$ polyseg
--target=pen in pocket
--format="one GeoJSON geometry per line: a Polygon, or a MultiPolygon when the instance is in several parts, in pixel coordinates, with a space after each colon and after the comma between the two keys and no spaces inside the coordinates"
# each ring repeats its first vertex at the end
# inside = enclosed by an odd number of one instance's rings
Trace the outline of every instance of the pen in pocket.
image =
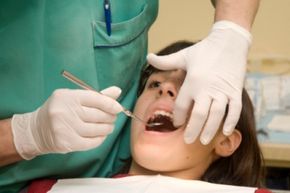
{"type": "Polygon", "coordinates": [[[110,0],[104,0],[104,12],[106,27],[108,36],[112,35],[111,34],[111,9],[110,0]]]}

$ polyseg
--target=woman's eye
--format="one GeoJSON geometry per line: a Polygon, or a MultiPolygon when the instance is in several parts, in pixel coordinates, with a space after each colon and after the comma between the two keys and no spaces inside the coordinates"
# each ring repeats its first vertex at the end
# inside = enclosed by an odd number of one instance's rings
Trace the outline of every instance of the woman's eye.
{"type": "Polygon", "coordinates": [[[158,88],[160,86],[161,82],[157,81],[153,81],[149,83],[148,88],[158,88]]]}

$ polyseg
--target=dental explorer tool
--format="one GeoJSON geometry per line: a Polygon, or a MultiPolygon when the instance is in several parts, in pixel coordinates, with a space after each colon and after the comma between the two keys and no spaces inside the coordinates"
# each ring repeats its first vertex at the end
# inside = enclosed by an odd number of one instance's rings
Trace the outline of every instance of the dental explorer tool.
{"type": "MultiPolygon", "coordinates": [[[[64,70],[63,69],[62,74],[61,72],[62,76],[74,83],[82,88],[86,90],[91,90],[96,92],[100,94],[103,94],[97,91],[93,88],[87,84],[70,73],[64,70]]],[[[148,123],[134,114],[129,110],[122,106],[123,110],[121,111],[126,115],[141,122],[145,124],[146,126],[151,127],[162,125],[162,123],[155,122],[153,123],[148,123]]]]}

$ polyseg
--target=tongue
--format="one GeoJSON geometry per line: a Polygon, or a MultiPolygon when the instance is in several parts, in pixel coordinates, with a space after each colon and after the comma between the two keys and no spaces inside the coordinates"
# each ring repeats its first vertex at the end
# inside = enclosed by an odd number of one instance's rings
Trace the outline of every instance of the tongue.
{"type": "Polygon", "coordinates": [[[146,130],[150,131],[165,132],[170,132],[175,130],[178,128],[174,127],[172,120],[169,117],[161,115],[159,115],[154,118],[155,119],[150,119],[148,123],[161,123],[161,125],[159,125],[151,127],[146,127],[146,130]]]}

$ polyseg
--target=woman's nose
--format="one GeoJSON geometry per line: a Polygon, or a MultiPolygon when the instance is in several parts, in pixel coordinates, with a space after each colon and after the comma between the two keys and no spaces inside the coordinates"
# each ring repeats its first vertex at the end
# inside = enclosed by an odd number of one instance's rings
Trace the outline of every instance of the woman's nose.
{"type": "Polygon", "coordinates": [[[175,87],[172,83],[162,83],[160,87],[159,94],[161,96],[167,96],[173,99],[175,99],[177,95],[177,91],[175,87]]]}

